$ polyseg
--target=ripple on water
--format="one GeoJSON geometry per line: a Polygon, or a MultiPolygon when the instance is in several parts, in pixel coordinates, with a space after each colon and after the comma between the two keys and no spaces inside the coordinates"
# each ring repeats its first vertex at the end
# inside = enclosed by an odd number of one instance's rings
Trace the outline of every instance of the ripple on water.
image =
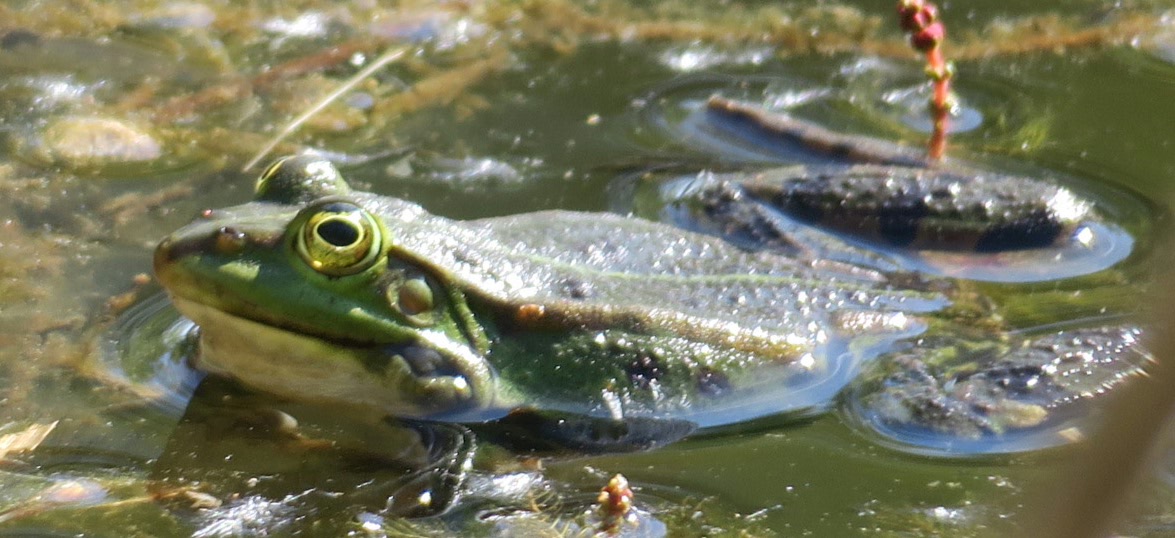
{"type": "MultiPolygon", "coordinates": [[[[919,147],[933,127],[926,106],[929,87],[917,66],[876,60],[858,61],[841,69],[835,76],[846,79],[831,86],[786,73],[763,76],[737,76],[702,74],[681,77],[655,89],[640,104],[638,123],[653,128],[660,136],[724,161],[765,163],[822,164],[844,161],[799,145],[781,144],[778,138],[766,137],[724,123],[706,113],[705,101],[714,95],[758,105],[768,112],[792,114],[836,131],[864,133],[919,147]]],[[[954,89],[961,104],[950,126],[951,132],[981,135],[984,147],[1022,148],[1036,146],[1045,132],[1040,103],[1034,102],[1022,82],[990,73],[957,80],[954,89]]]]}
{"type": "MultiPolygon", "coordinates": [[[[737,79],[732,77],[700,76],[680,80],[656,92],[643,110],[641,120],[658,128],[664,134],[694,149],[713,154],[722,161],[738,164],[798,164],[812,166],[854,164],[845,155],[823,154],[805,144],[793,143],[788,136],[772,136],[765,128],[749,127],[747,118],[716,111],[705,103],[710,96],[717,94],[744,101],[769,113],[826,115],[858,90],[838,92],[800,82],[762,77],[737,79]]],[[[1106,204],[1108,197],[1076,184],[1079,200],[1089,199],[1099,215],[1079,222],[1053,246],[1037,249],[982,253],[884,248],[850,236],[832,233],[840,237],[807,241],[821,245],[849,243],[835,254],[866,249],[876,253],[865,258],[880,262],[868,264],[883,271],[898,268],[960,279],[1010,283],[1050,281],[1093,273],[1113,266],[1133,253],[1134,241],[1130,234],[1115,223],[1099,220],[1120,217],[1121,210],[1106,204]]],[[[918,91],[894,90],[899,97],[882,98],[900,104],[888,112],[884,108],[865,104],[866,112],[875,111],[874,116],[898,117],[911,112],[907,102],[918,91]]],[[[990,79],[979,87],[978,103],[997,101],[1016,93],[1015,87],[990,79]]],[[[880,155],[906,159],[912,149],[863,139],[861,148],[868,151],[875,142],[880,155]]],[[[780,212],[780,222],[786,223],[790,234],[813,235],[780,212]]],[[[667,217],[673,206],[668,202],[660,209],[643,213],[667,217]]],[[[625,186],[612,189],[638,195],[625,186]]],[[[970,129],[981,121],[972,116],[970,129]]],[[[866,72],[888,73],[878,68],[866,72]]]]}
{"type": "Polygon", "coordinates": [[[189,361],[195,351],[197,327],[174,309],[165,294],[158,294],[139,303],[123,314],[107,333],[104,343],[102,356],[103,364],[112,376],[127,383],[162,409],[177,416],[183,413],[203,374],[190,366],[189,361]]]}
{"type": "MultiPolygon", "coordinates": [[[[1083,436],[1098,397],[1120,382],[1137,374],[1147,355],[1135,345],[1138,330],[1133,327],[1091,327],[1088,319],[1082,327],[1070,322],[1066,332],[1053,335],[1012,335],[1007,347],[989,334],[986,342],[961,342],[955,333],[964,329],[937,326],[918,340],[899,343],[862,367],[842,399],[844,416],[873,438],[902,451],[952,457],[1025,451],[1061,445],[1083,436]],[[1023,394],[1009,395],[1009,386],[1021,387],[1023,394]]],[[[899,123],[912,110],[910,84],[885,69],[863,71],[882,75],[865,85],[874,96],[890,92],[890,102],[873,103],[852,98],[865,90],[852,86],[842,92],[792,80],[781,90],[779,78],[687,77],[657,90],[643,105],[640,121],[655,127],[660,134],[725,164],[754,165],[798,164],[811,165],[845,164],[842,157],[820,155],[806,147],[786,145],[787,137],[765,137],[710,111],[705,103],[715,93],[765,109],[810,118],[833,117],[828,126],[857,119],[843,110],[864,111],[867,126],[899,123]]],[[[1136,239],[1118,222],[1131,223],[1123,214],[1142,207],[1132,195],[1074,178],[1060,192],[1094,210],[1092,216],[1051,205],[1073,229],[1057,246],[989,254],[876,247],[868,241],[829,231],[831,239],[815,238],[805,225],[775,209],[770,221],[755,220],[755,225],[770,225],[815,246],[815,254],[784,251],[785,255],[828,257],[889,272],[904,270],[956,279],[1007,283],[1049,282],[1099,272],[1131,256],[1136,239]]],[[[697,208],[699,187],[720,180],[739,182],[753,175],[707,173],[673,177],[665,181],[648,180],[659,174],[643,174],[629,186],[613,187],[630,195],[637,213],[698,228],[710,215],[682,214],[697,208]]],[[[1026,123],[1006,116],[1026,115],[1031,105],[1019,87],[994,77],[965,88],[980,116],[999,119],[993,126],[971,117],[969,126],[1007,148],[1028,144],[1033,127],[1006,132],[998,125],[1026,123]]],[[[959,173],[981,168],[962,164],[959,173]]]]}
{"type": "Polygon", "coordinates": [[[1115,224],[1094,221],[1081,224],[1072,233],[1070,238],[1050,247],[1038,249],[988,253],[933,251],[913,251],[902,254],[908,266],[920,272],[954,278],[989,282],[1012,283],[1044,282],[1088,275],[1111,267],[1127,258],[1133,252],[1134,238],[1127,232],[1115,224]]]}
{"type": "Polygon", "coordinates": [[[655,89],[642,103],[637,120],[641,127],[650,127],[658,138],[652,145],[661,146],[667,139],[691,151],[700,152],[722,161],[737,163],[771,163],[794,162],[813,164],[821,161],[823,157],[801,147],[786,147],[768,144],[754,137],[732,132],[727,126],[715,123],[707,111],[706,102],[713,95],[763,104],[769,110],[789,110],[826,101],[835,95],[835,91],[795,77],[739,77],[710,74],[684,76],[655,89]]]}

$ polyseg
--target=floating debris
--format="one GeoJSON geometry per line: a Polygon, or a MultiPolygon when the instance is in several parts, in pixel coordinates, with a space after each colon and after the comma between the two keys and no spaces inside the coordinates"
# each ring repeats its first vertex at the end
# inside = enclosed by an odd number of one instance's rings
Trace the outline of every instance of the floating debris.
{"type": "Polygon", "coordinates": [[[58,420],[47,424],[33,424],[21,431],[0,436],[0,461],[6,459],[9,454],[28,452],[36,449],[44,440],[58,425],[58,420]]]}
{"type": "Polygon", "coordinates": [[[636,525],[638,521],[634,509],[634,494],[626,477],[618,473],[612,477],[604,488],[602,488],[597,499],[597,512],[600,518],[597,529],[601,534],[616,534],[626,525],[636,525]]]}

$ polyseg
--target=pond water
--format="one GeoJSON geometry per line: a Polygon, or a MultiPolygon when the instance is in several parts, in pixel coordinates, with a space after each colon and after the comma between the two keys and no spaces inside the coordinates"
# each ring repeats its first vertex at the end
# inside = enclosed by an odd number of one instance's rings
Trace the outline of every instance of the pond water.
{"type": "MultiPolygon", "coordinates": [[[[411,200],[446,218],[473,219],[552,209],[619,212],[672,220],[674,214],[646,191],[645,178],[831,161],[827,155],[784,149],[744,131],[731,136],[705,118],[704,101],[714,93],[797,115],[834,131],[923,145],[927,129],[923,66],[901,37],[889,2],[624,2],[424,2],[41,1],[10,0],[0,10],[0,535],[211,536],[277,534],[327,535],[587,535],[601,525],[593,503],[610,476],[621,472],[634,487],[637,507],[625,535],[1005,536],[1021,528],[1035,492],[1073,459],[1066,441],[1083,435],[1098,398],[1043,441],[953,443],[874,425],[852,392],[821,394],[806,411],[727,421],[652,452],[527,457],[492,444],[493,433],[454,426],[371,421],[334,409],[276,399],[193,371],[194,333],[150,276],[155,244],[204,210],[248,202],[264,164],[279,155],[312,151],[335,162],[354,188],[411,200]],[[266,150],[288,123],[383,54],[396,56],[266,150]]],[[[992,0],[942,6],[963,110],[949,141],[951,158],[1003,173],[1052,176],[1096,204],[1105,248],[1092,254],[1061,252],[1047,271],[1014,255],[978,257],[936,251],[908,263],[921,273],[973,280],[968,289],[999,305],[1000,323],[1021,330],[1073,323],[1135,327],[1151,288],[1148,276],[1164,231],[1175,161],[1175,6],[1164,0],[1017,2],[992,0]]],[[[1137,536],[1175,536],[1170,463],[1147,482],[1120,533],[1137,536]]]]}

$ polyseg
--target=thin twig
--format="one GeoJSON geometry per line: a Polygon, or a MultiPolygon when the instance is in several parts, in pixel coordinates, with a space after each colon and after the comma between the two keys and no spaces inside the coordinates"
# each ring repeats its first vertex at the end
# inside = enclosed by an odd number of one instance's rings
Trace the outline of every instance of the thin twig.
{"type": "Polygon", "coordinates": [[[312,117],[345,93],[389,63],[399,59],[408,51],[407,47],[396,47],[385,52],[334,90],[315,103],[300,115],[289,123],[273,138],[251,159],[243,166],[242,171],[247,171],[254,167],[263,159],[279,144],[312,117]]]}

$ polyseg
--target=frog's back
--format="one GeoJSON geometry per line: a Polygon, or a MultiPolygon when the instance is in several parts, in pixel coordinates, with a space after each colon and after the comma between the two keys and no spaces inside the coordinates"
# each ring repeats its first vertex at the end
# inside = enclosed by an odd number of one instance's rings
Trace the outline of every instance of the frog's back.
{"type": "Polygon", "coordinates": [[[879,341],[892,341],[921,330],[907,313],[941,309],[947,301],[937,293],[893,288],[885,275],[872,270],[741,249],[721,239],[653,222],[616,215],[554,211],[460,222],[413,210],[384,217],[398,249],[463,293],[493,329],[491,362],[516,400],[540,408],[602,416],[656,415],[685,418],[703,425],[734,422],[752,415],[819,408],[851,379],[858,357],[848,352],[848,342],[860,331],[884,331],[879,341]],[[884,316],[909,320],[906,325],[885,327],[884,316]],[[872,320],[862,324],[844,323],[853,313],[872,320]]]}
{"type": "Polygon", "coordinates": [[[934,293],[891,289],[886,276],[873,270],[842,264],[795,259],[768,252],[743,250],[718,238],[614,214],[547,211],[507,217],[458,222],[432,216],[403,223],[398,236],[408,248],[450,276],[470,294],[506,309],[525,308],[555,318],[575,319],[587,329],[596,315],[611,316],[607,325],[614,328],[617,315],[646,323],[654,316],[683,316],[806,338],[828,329],[821,322],[837,310],[902,311],[931,311],[942,307],[946,301],[934,293]]]}

